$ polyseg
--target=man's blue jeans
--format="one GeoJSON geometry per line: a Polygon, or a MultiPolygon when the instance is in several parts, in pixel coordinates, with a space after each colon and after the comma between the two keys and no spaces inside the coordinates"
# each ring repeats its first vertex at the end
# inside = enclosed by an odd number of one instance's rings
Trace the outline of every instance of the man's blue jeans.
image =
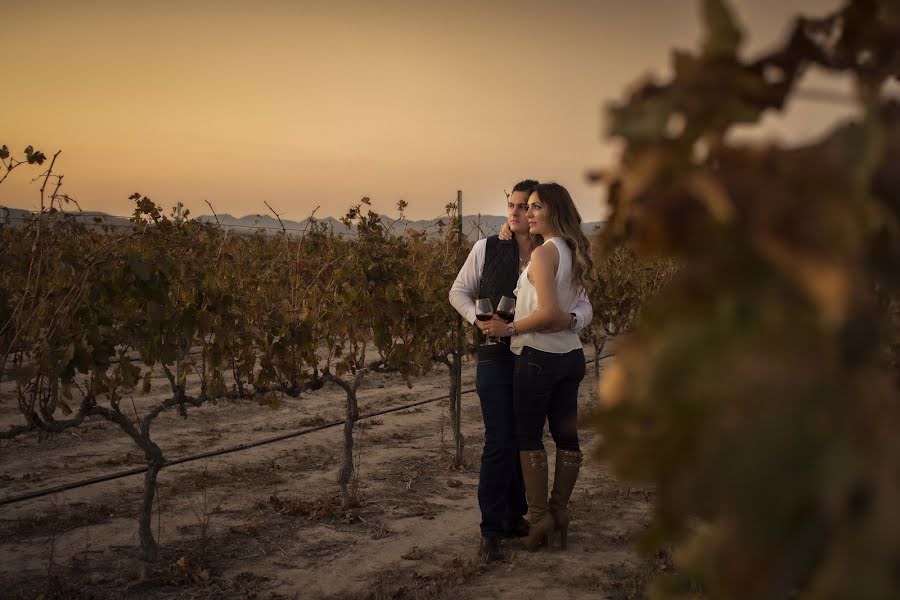
{"type": "Polygon", "coordinates": [[[476,387],[480,400],[485,430],[485,442],[482,456],[478,492],[478,500],[482,516],[481,531],[483,536],[502,534],[509,523],[514,522],[527,512],[527,507],[518,450],[515,440],[515,431],[513,399],[515,356],[508,356],[481,358],[477,364],[476,387]]]}

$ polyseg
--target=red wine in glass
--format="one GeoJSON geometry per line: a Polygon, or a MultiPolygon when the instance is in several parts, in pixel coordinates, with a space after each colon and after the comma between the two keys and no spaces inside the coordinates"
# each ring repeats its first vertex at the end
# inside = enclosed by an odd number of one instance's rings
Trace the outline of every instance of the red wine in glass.
{"type": "Polygon", "coordinates": [[[515,311],[515,299],[507,296],[504,296],[500,299],[496,313],[499,317],[507,323],[513,322],[515,311]]]}
{"type": "MultiPolygon", "coordinates": [[[[488,298],[481,298],[476,300],[475,304],[476,308],[476,319],[480,321],[488,321],[492,319],[493,311],[493,306],[491,300],[488,298]]],[[[487,341],[483,345],[493,345],[497,343],[487,336],[487,341]]]]}
{"type": "Polygon", "coordinates": [[[514,318],[514,312],[507,312],[498,310],[496,314],[506,323],[511,323],[514,318]]]}

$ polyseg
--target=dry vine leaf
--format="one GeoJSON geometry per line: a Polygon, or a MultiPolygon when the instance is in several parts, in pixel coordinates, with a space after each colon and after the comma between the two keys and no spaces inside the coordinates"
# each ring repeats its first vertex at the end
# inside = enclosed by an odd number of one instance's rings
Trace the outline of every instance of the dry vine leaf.
{"type": "Polygon", "coordinates": [[[771,237],[760,236],[755,240],[761,252],[802,289],[819,308],[825,321],[836,327],[841,325],[847,317],[852,289],[850,278],[845,267],[811,256],[805,256],[792,250],[783,243],[771,237]]]}

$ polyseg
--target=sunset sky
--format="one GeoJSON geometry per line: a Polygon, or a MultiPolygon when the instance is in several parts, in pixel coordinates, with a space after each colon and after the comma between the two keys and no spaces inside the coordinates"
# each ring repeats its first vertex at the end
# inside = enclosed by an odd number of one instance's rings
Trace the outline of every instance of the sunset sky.
{"type": "MultiPolygon", "coordinates": [[[[362,196],[371,196],[376,210],[394,215],[397,199],[406,199],[410,218],[437,217],[461,188],[466,213],[503,214],[504,190],[523,177],[558,181],[570,189],[586,220],[602,219],[602,189],[585,184],[585,170],[613,162],[616,148],[604,139],[603,105],[622,98],[627,86],[648,75],[666,77],[671,47],[697,48],[700,40],[699,3],[688,0],[434,1],[140,1],[4,2],[0,8],[0,31],[4,52],[0,141],[19,156],[28,143],[50,155],[61,148],[58,170],[66,175],[63,190],[79,199],[83,209],[130,214],[129,194],[138,191],[169,207],[180,200],[196,215],[208,212],[206,199],[220,212],[238,216],[266,212],[265,200],[289,219],[302,219],[318,205],[318,216],[338,215],[362,196]]],[[[838,0],[740,0],[732,3],[750,38],[744,48],[749,56],[769,48],[784,36],[790,15],[824,13],[839,5],[838,0]]],[[[797,100],[784,116],[771,115],[760,135],[777,135],[794,142],[809,139],[852,108],[797,100]]],[[[0,186],[0,205],[35,209],[39,190],[23,167],[0,186]]],[[[813,73],[805,84],[849,94],[848,82],[813,73]]]]}

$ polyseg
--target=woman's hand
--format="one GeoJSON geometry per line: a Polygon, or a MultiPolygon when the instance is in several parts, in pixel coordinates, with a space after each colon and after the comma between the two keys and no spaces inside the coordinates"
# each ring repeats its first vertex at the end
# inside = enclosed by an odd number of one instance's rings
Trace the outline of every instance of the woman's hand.
{"type": "Polygon", "coordinates": [[[498,236],[500,240],[507,241],[513,239],[513,234],[510,227],[508,222],[504,222],[499,232],[498,236]]]}
{"type": "Polygon", "coordinates": [[[495,313],[490,321],[476,321],[475,323],[484,335],[492,337],[508,337],[507,330],[508,324],[498,316],[495,313]]]}

